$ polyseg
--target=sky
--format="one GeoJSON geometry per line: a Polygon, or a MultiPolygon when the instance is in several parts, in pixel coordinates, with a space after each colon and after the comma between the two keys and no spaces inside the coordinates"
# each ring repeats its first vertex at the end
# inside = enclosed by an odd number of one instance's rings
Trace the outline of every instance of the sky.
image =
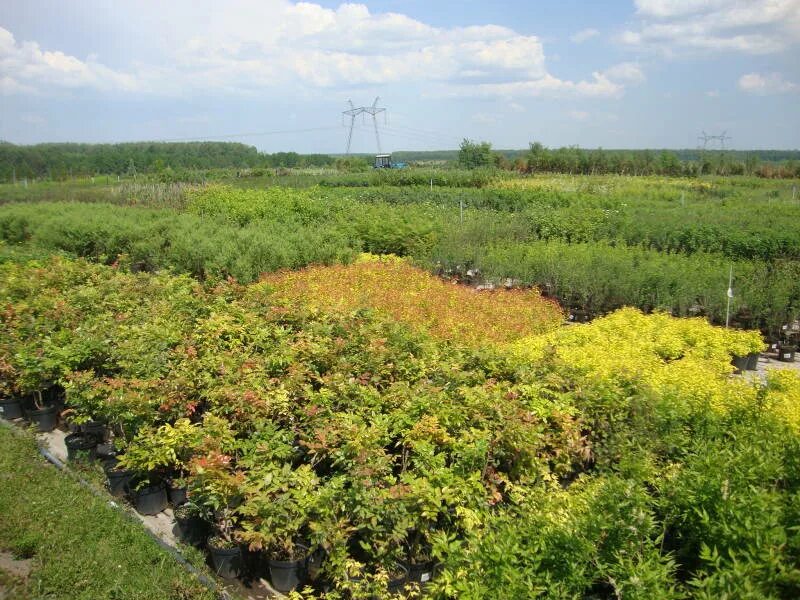
{"type": "Polygon", "coordinates": [[[696,148],[700,133],[729,136],[725,147],[740,149],[800,149],[800,0],[659,0],[559,1],[413,0],[352,3],[237,0],[218,1],[2,0],[0,7],[0,139],[20,144],[69,141],[94,142],[202,139],[244,142],[265,151],[344,153],[350,119],[341,113],[350,105],[386,107],[376,118],[359,116],[354,123],[352,152],[376,152],[375,124],[383,151],[457,148],[462,138],[491,142],[495,148],[524,148],[536,140],[550,147],[576,145],[586,148],[696,148]]]}

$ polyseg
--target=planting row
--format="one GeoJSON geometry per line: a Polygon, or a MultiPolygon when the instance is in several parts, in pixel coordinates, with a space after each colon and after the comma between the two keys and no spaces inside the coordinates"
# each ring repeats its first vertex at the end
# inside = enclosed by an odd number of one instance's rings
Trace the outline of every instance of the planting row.
{"type": "Polygon", "coordinates": [[[800,380],[793,372],[773,375],[766,386],[731,378],[731,358],[762,350],[760,335],[715,329],[700,319],[684,320],[627,309],[592,323],[519,339],[512,346],[471,348],[455,335],[446,343],[366,310],[331,314],[274,298],[269,283],[200,285],[186,277],[129,273],[80,261],[54,259],[49,262],[0,264],[0,372],[3,398],[18,399],[31,410],[53,409],[76,426],[105,428],[106,453],[113,449],[115,460],[108,478],[127,487],[145,512],[163,507],[165,487],[188,496],[179,513],[184,527],[208,543],[230,575],[246,557],[251,568],[286,567],[294,579],[285,581],[273,570],[273,583],[302,588],[305,598],[382,597],[414,587],[433,598],[531,597],[547,590],[558,597],[610,596],[629,585],[644,597],[682,597],[704,585],[718,596],[743,584],[765,596],[795,592],[800,541],[791,525],[797,514],[800,380]],[[708,471],[706,456],[726,464],[727,491],[720,497],[717,471],[708,471]],[[697,515],[726,513],[725,530],[697,515]],[[747,520],[760,501],[760,520],[747,520]]]}
{"type": "Polygon", "coordinates": [[[376,309],[398,321],[428,332],[438,338],[476,346],[513,341],[522,337],[555,329],[563,323],[564,316],[559,306],[551,300],[545,299],[534,289],[516,290],[481,291],[447,282],[411,265],[407,260],[393,256],[379,256],[364,254],[351,265],[314,266],[298,271],[284,271],[264,276],[261,281],[269,285],[275,299],[310,309],[323,309],[349,312],[365,308],[376,309]]]}
{"type": "Polygon", "coordinates": [[[516,285],[537,285],[544,295],[555,298],[564,306],[585,315],[594,316],[625,306],[635,306],[645,311],[664,310],[680,316],[702,315],[716,323],[724,324],[728,307],[727,291],[732,270],[733,279],[730,312],[734,325],[760,329],[776,340],[782,326],[797,319],[800,314],[800,261],[732,261],[715,254],[684,255],[663,253],[641,248],[598,243],[569,244],[555,241],[537,241],[521,243],[489,241],[474,245],[464,244],[465,233],[459,232],[441,240],[436,251],[420,261],[443,275],[468,280],[478,279],[502,282],[510,278],[516,285]]]}

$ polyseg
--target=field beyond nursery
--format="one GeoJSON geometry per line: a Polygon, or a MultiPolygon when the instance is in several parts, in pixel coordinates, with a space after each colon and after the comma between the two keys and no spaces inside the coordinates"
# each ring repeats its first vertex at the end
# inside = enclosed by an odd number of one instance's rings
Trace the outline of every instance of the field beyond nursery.
{"type": "MultiPolygon", "coordinates": [[[[764,351],[766,340],[790,348],[800,310],[800,209],[789,181],[739,177],[699,178],[523,176],[476,171],[410,169],[399,173],[293,173],[260,178],[219,177],[215,184],[138,181],[0,186],[0,251],[0,401],[24,409],[29,419],[49,409],[60,415],[59,427],[98,428],[117,454],[106,466],[111,478],[127,477],[132,501],[153,490],[186,490],[188,502],[175,512],[202,533],[196,542],[213,556],[234,556],[232,576],[266,578],[280,586],[279,569],[295,569],[297,598],[333,600],[401,597],[433,599],[544,598],[643,599],[796,598],[800,590],[800,376],[794,369],[769,371],[763,378],[736,376],[732,362],[764,351]],[[724,325],[732,269],[731,328],[724,325]]],[[[25,475],[19,468],[2,473],[13,489],[25,475]]]]}

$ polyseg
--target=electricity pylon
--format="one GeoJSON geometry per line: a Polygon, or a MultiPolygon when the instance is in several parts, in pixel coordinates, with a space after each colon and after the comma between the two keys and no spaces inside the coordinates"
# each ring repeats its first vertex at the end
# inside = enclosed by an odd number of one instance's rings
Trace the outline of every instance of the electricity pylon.
{"type": "Polygon", "coordinates": [[[382,113],[386,114],[386,108],[377,106],[380,97],[376,97],[372,105],[368,106],[355,107],[350,99],[348,102],[351,108],[342,112],[343,120],[345,115],[350,117],[350,124],[348,134],[346,150],[346,154],[349,155],[351,146],[352,136],[356,116],[362,115],[362,121],[367,113],[371,115],[373,123],[378,153],[381,154],[381,148],[376,116],[377,114],[382,113]]]}

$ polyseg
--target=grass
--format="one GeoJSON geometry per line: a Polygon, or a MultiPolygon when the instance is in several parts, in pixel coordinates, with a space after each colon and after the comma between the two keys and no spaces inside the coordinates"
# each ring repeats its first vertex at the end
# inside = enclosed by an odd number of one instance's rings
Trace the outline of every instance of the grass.
{"type": "MultiPolygon", "coordinates": [[[[179,600],[211,600],[215,596],[155,543],[141,527],[70,478],[61,473],[41,458],[32,437],[0,426],[0,547],[21,558],[33,558],[34,566],[28,581],[15,580],[11,589],[18,598],[89,600],[101,599],[130,600],[170,599],[179,600]]],[[[7,575],[0,574],[0,586],[13,583],[7,575]]]]}

